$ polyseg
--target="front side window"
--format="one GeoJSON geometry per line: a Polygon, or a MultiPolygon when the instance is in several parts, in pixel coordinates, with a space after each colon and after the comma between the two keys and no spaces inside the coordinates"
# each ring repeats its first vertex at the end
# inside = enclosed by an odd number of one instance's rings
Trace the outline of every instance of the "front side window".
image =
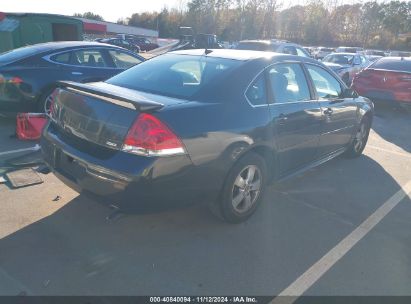
{"type": "Polygon", "coordinates": [[[116,67],[122,69],[127,69],[141,62],[142,61],[124,52],[120,51],[113,50],[109,50],[109,54],[111,57],[116,67]]]}
{"type": "Polygon", "coordinates": [[[247,98],[251,104],[256,105],[263,105],[267,104],[267,102],[266,85],[264,75],[262,74],[251,84],[247,90],[246,95],[247,98]]]}
{"type": "Polygon", "coordinates": [[[290,64],[278,64],[273,67],[269,70],[269,78],[271,87],[274,97],[276,103],[294,102],[301,101],[306,101],[311,99],[309,88],[306,79],[304,72],[299,64],[290,64]]]}
{"type": "Polygon", "coordinates": [[[81,50],[73,52],[73,55],[71,59],[71,63],[74,65],[77,65],[89,67],[107,67],[107,63],[106,63],[100,50],[96,50],[90,49],[92,50],[81,50]]]}
{"type": "Polygon", "coordinates": [[[342,94],[342,89],[341,85],[337,79],[328,72],[322,68],[315,66],[311,65],[307,65],[307,69],[313,81],[314,86],[320,99],[334,99],[339,98],[342,94]]]}

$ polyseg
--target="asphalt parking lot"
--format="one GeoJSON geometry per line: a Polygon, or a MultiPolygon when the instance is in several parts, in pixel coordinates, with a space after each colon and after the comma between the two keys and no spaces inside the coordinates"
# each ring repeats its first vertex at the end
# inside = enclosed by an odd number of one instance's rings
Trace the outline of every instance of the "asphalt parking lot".
{"type": "MultiPolygon", "coordinates": [[[[43,175],[44,184],[13,190],[4,184],[0,186],[0,295],[239,295],[273,295],[286,291],[311,295],[411,295],[411,183],[411,115],[388,108],[378,109],[364,156],[353,160],[338,158],[289,181],[270,186],[262,205],[250,221],[237,225],[229,225],[216,220],[204,206],[144,215],[128,215],[112,220],[105,219],[112,210],[67,188],[51,174],[43,175]],[[52,201],[59,195],[61,200],[52,201]]],[[[12,122],[4,120],[0,123],[0,152],[33,146],[34,142],[21,142],[8,136],[14,132],[12,122]]],[[[2,164],[9,155],[0,156],[2,164]]]]}

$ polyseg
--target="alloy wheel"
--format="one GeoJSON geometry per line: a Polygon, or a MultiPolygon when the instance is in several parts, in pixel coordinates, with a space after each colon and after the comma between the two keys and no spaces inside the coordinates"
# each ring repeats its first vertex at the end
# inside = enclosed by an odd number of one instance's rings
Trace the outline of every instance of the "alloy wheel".
{"type": "Polygon", "coordinates": [[[249,165],[242,170],[239,174],[235,180],[232,190],[232,205],[235,211],[239,213],[244,213],[251,209],[257,200],[259,196],[261,191],[262,181],[262,175],[260,170],[257,166],[253,165],[249,165]]]}
{"type": "Polygon", "coordinates": [[[360,127],[355,136],[354,148],[355,152],[360,152],[365,142],[367,134],[366,127],[364,123],[362,123],[360,127]]]}

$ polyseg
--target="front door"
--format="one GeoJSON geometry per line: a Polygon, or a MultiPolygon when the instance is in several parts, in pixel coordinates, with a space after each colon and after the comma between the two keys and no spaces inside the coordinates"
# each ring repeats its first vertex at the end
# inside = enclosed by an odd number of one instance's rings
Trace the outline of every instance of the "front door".
{"type": "Polygon", "coordinates": [[[306,66],[316,92],[321,108],[323,117],[322,122],[322,129],[319,146],[319,153],[321,157],[336,151],[344,147],[349,143],[355,127],[357,106],[353,98],[348,98],[344,96],[344,86],[330,73],[323,68],[315,65],[307,64],[306,66]]]}
{"type": "Polygon", "coordinates": [[[317,100],[313,100],[310,91],[304,71],[302,67],[299,63],[281,63],[273,66],[268,72],[268,77],[272,95],[273,101],[270,105],[270,109],[275,135],[274,143],[277,149],[279,171],[281,175],[286,175],[291,172],[297,170],[315,160],[318,151],[317,151],[321,129],[321,111],[320,106],[317,100]]]}

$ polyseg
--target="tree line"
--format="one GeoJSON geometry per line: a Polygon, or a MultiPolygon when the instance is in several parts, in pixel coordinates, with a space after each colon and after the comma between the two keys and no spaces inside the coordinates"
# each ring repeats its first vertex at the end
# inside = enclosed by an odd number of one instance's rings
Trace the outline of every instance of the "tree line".
{"type": "Polygon", "coordinates": [[[363,1],[352,4],[345,4],[340,0],[308,0],[305,5],[297,5],[285,8],[282,1],[278,0],[190,0],[186,3],[172,8],[165,7],[159,12],[152,12],[134,13],[129,18],[119,19],[118,23],[158,30],[161,38],[179,38],[179,26],[190,26],[198,33],[214,33],[222,40],[229,41],[235,41],[247,39],[269,39],[273,38],[290,40],[305,45],[321,45],[334,46],[338,45],[359,46],[371,48],[411,50],[411,39],[406,37],[411,31],[411,1],[403,1],[395,0],[387,2],[368,1],[364,3],[363,1]]]}

